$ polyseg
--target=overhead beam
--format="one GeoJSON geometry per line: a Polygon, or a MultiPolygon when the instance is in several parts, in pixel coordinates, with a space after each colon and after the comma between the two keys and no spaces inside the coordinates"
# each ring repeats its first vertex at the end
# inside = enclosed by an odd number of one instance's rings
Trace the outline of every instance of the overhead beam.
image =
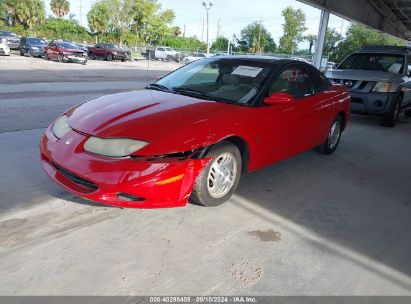
{"type": "MultiPolygon", "coordinates": [[[[399,38],[411,41],[411,29],[393,12],[393,8],[390,8],[385,2],[389,3],[392,1],[374,0],[346,0],[342,1],[328,0],[297,0],[303,3],[316,7],[320,9],[329,11],[333,14],[352,21],[358,22],[382,32],[386,33],[399,38]]],[[[398,5],[400,4],[409,4],[411,1],[403,1],[395,3],[398,5]]]]}

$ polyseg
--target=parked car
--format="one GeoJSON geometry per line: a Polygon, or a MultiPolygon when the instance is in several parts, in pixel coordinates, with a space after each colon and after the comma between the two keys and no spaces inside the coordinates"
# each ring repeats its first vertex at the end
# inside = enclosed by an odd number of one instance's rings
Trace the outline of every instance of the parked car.
{"type": "Polygon", "coordinates": [[[20,55],[23,56],[27,54],[32,57],[43,57],[45,52],[44,53],[44,49],[47,45],[46,40],[45,42],[42,38],[30,37],[22,37],[20,40],[20,48],[19,46],[20,51],[20,55]]]}
{"type": "Polygon", "coordinates": [[[162,46],[156,48],[154,52],[154,58],[158,60],[175,61],[179,60],[178,59],[179,53],[173,49],[169,47],[160,47],[162,46]]]}
{"type": "Polygon", "coordinates": [[[105,204],[139,208],[176,207],[185,205],[189,200],[207,206],[219,205],[229,199],[235,190],[243,173],[253,171],[315,147],[322,153],[331,154],[336,150],[342,133],[349,119],[349,107],[350,99],[346,88],[338,84],[332,85],[318,70],[306,63],[288,60],[276,60],[270,57],[225,56],[205,58],[184,66],[143,90],[100,97],[76,106],[65,113],[49,126],[41,140],[40,146],[41,162],[45,171],[56,183],[79,196],[105,204]]]}
{"type": "Polygon", "coordinates": [[[120,60],[124,62],[130,58],[131,56],[130,52],[122,48],[121,48],[114,44],[103,43],[99,43],[94,46],[96,47],[91,47],[89,50],[89,57],[92,59],[99,59],[97,58],[103,59],[109,61],[116,60],[120,60]]]}
{"type": "Polygon", "coordinates": [[[86,64],[87,62],[87,53],[79,48],[76,44],[60,41],[53,41],[45,47],[45,56],[46,60],[57,60],[60,62],[73,62],[77,63],[86,64]]]}
{"type": "Polygon", "coordinates": [[[364,48],[359,52],[351,54],[338,65],[335,70],[330,70],[326,72],[326,77],[337,83],[345,85],[349,90],[352,102],[351,107],[351,113],[378,115],[382,126],[393,127],[396,123],[401,112],[405,112],[405,115],[411,116],[411,49],[407,47],[389,46],[369,46],[364,48]]]}
{"type": "Polygon", "coordinates": [[[5,38],[0,38],[0,55],[3,55],[10,56],[10,49],[7,44],[7,42],[5,38]]]}
{"type": "Polygon", "coordinates": [[[90,48],[94,47],[88,44],[82,43],[77,43],[77,44],[81,50],[82,49],[84,51],[86,51],[89,56],[89,52],[90,48]]]}
{"type": "Polygon", "coordinates": [[[182,61],[186,64],[206,57],[206,55],[201,53],[190,53],[192,54],[187,54],[183,59],[182,61]]]}
{"type": "Polygon", "coordinates": [[[20,42],[20,38],[16,33],[5,31],[0,31],[0,39],[2,38],[6,39],[6,42],[9,48],[15,50],[19,49],[20,42]]]}

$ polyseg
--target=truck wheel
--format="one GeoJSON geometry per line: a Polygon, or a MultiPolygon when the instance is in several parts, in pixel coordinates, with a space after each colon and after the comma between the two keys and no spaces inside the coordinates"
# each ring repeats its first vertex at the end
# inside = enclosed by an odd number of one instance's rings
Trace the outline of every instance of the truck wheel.
{"type": "Polygon", "coordinates": [[[382,115],[381,118],[380,122],[381,126],[388,127],[394,127],[396,123],[398,120],[400,112],[400,100],[397,100],[392,106],[392,107],[388,113],[382,115]]]}
{"type": "Polygon", "coordinates": [[[242,169],[242,161],[241,154],[237,146],[227,141],[223,141],[215,146],[207,153],[207,157],[213,157],[213,160],[210,161],[199,174],[191,194],[190,200],[195,204],[210,207],[219,205],[227,201],[232,195],[236,189],[240,180],[242,169]]]}
{"type": "Polygon", "coordinates": [[[113,60],[113,56],[110,54],[109,53],[106,57],[107,62],[108,61],[112,61],[113,60]]]}
{"type": "Polygon", "coordinates": [[[166,60],[167,62],[171,62],[172,61],[172,57],[169,55],[167,55],[166,60]]]}

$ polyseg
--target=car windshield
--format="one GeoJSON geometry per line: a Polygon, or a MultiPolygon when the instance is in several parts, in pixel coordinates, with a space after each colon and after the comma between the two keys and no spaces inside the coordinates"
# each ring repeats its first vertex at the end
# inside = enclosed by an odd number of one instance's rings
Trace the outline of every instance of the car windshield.
{"type": "Polygon", "coordinates": [[[38,38],[27,38],[27,43],[34,44],[45,44],[47,43],[43,40],[38,38]]]}
{"type": "Polygon", "coordinates": [[[338,68],[341,69],[358,69],[367,70],[386,71],[394,73],[403,73],[404,63],[405,58],[403,55],[391,54],[384,54],[362,53],[350,55],[345,61],[344,60],[338,68]]]}
{"type": "Polygon", "coordinates": [[[17,34],[16,34],[12,32],[10,32],[0,31],[0,35],[11,36],[17,37],[17,34]]]}
{"type": "Polygon", "coordinates": [[[212,100],[240,104],[246,104],[252,100],[263,87],[267,77],[271,70],[271,66],[264,63],[246,60],[215,59],[213,60],[201,60],[185,66],[166,76],[155,84],[160,87],[174,93],[212,100]]]}
{"type": "Polygon", "coordinates": [[[62,43],[58,43],[58,46],[65,49],[78,49],[80,48],[76,45],[72,43],[64,42],[60,42],[62,43]]]}

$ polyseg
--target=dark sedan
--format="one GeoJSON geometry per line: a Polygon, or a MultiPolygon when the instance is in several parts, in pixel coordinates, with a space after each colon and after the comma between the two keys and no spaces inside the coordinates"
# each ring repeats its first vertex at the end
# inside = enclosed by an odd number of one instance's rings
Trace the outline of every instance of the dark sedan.
{"type": "Polygon", "coordinates": [[[32,57],[43,57],[45,52],[44,53],[44,49],[47,45],[46,41],[45,40],[41,38],[29,37],[22,37],[20,41],[20,55],[23,56],[27,54],[32,57]]]}

